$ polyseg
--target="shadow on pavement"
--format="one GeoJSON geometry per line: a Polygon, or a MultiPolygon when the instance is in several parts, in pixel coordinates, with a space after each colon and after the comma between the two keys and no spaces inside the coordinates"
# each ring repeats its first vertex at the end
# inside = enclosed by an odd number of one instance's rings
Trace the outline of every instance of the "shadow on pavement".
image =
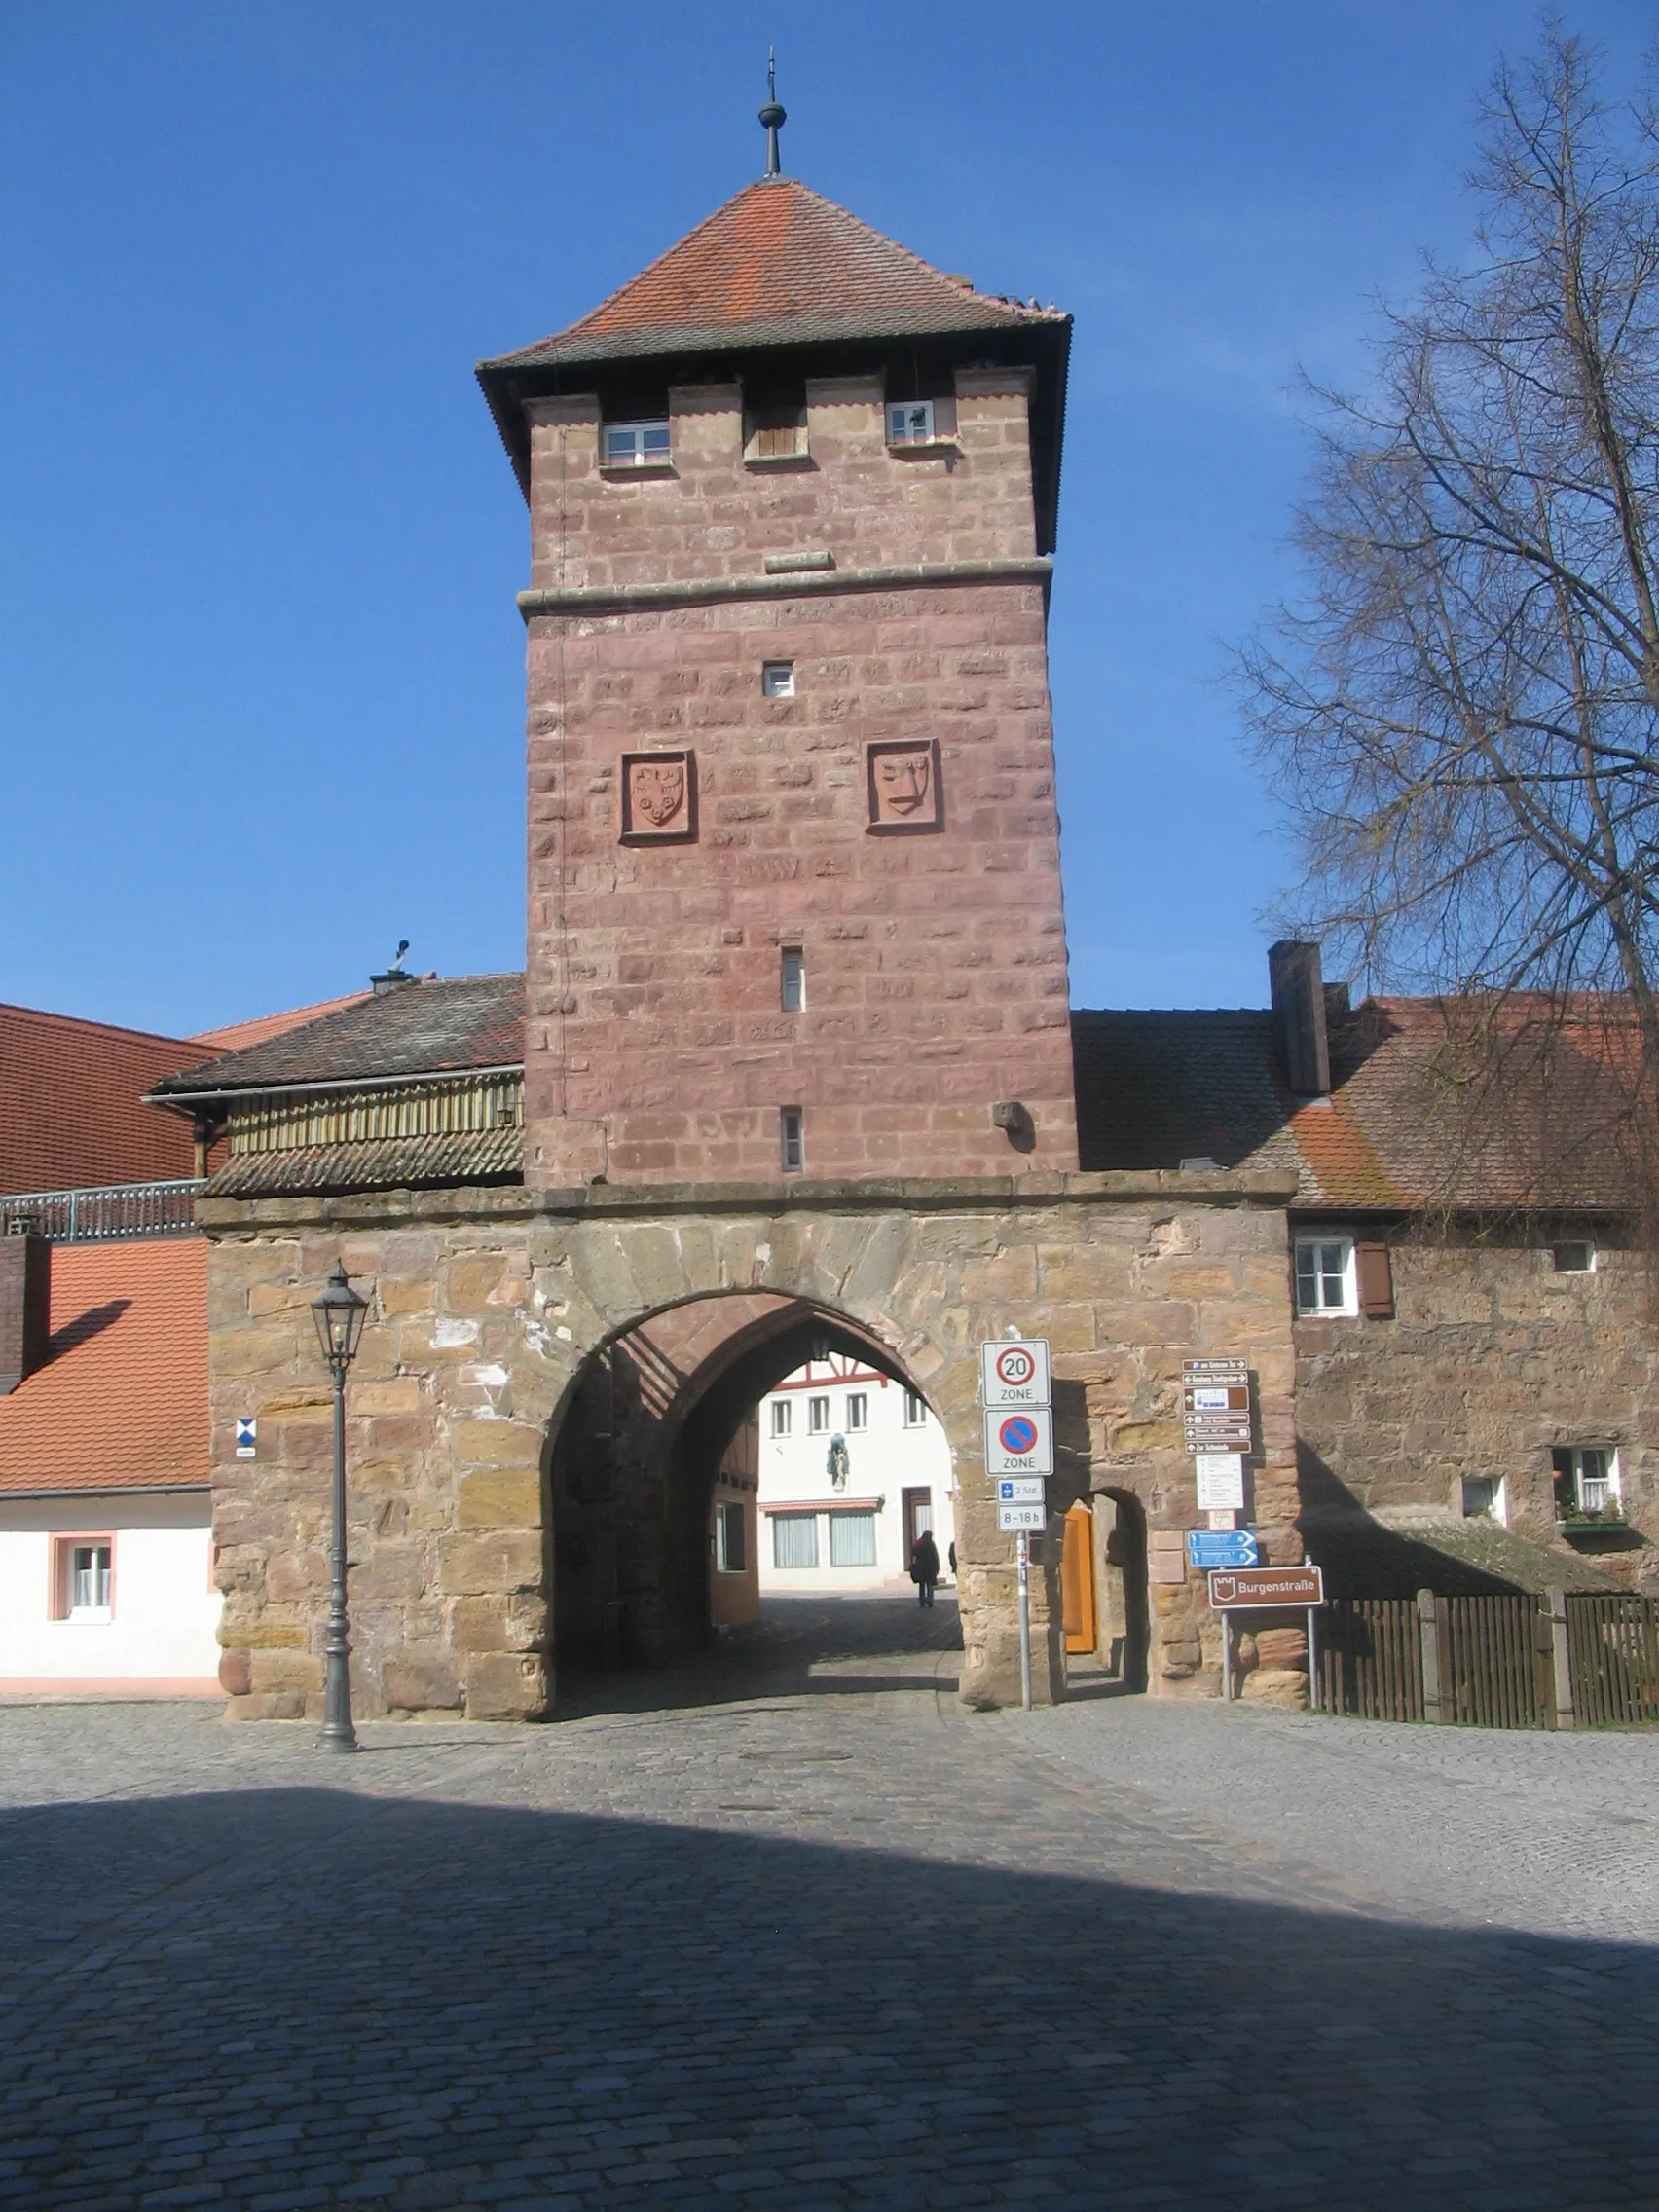
{"type": "Polygon", "coordinates": [[[1417,1926],[1120,1882],[651,1823],[296,1788],[30,1809],[0,1824],[6,2006],[0,2016],[0,2192],[10,2211],[159,2203],[633,2206],[947,2207],[1040,2200],[1046,2207],[1551,2207],[1651,2203],[1659,2171],[1659,1975],[1646,1949],[1417,1926]]]}
{"type": "Polygon", "coordinates": [[[752,1700],[756,1697],[920,1689],[954,1695],[958,1685],[961,1634],[954,1595],[940,1591],[932,1609],[921,1608],[913,1597],[767,1598],[758,1624],[716,1631],[717,1641],[705,1654],[663,1670],[626,1669],[604,1673],[561,1669],[554,1721],[608,1713],[655,1712],[752,1700]]]}

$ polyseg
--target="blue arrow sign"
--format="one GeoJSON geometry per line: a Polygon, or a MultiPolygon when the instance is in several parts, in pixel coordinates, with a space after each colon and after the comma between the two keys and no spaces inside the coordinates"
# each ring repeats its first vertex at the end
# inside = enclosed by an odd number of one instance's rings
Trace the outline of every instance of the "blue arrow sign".
{"type": "Polygon", "coordinates": [[[1187,1535],[1188,1562],[1195,1569],[1205,1570],[1254,1567],[1260,1564],[1256,1531],[1249,1530],[1190,1530],[1187,1535]]]}

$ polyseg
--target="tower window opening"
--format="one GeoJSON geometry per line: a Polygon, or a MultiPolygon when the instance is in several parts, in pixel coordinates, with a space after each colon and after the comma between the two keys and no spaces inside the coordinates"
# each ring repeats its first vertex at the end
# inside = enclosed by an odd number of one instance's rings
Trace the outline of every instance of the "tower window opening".
{"type": "Polygon", "coordinates": [[[769,699],[790,699],[795,696],[794,665],[787,660],[763,663],[761,675],[762,694],[769,699]]]}
{"type": "Polygon", "coordinates": [[[935,406],[931,399],[889,404],[887,408],[887,443],[893,446],[932,442],[935,437],[935,406]]]}
{"type": "Polygon", "coordinates": [[[786,1107],[781,1110],[781,1163],[785,1173],[802,1172],[804,1166],[804,1141],[803,1115],[800,1107],[786,1107]]]}
{"type": "Polygon", "coordinates": [[[666,465],[670,459],[670,426],[666,419],[606,424],[604,432],[604,463],[608,469],[666,465]]]}
{"type": "Polygon", "coordinates": [[[785,947],[781,956],[781,1011],[793,1014],[803,1013],[806,1007],[805,963],[803,949],[796,947],[785,947]]]}

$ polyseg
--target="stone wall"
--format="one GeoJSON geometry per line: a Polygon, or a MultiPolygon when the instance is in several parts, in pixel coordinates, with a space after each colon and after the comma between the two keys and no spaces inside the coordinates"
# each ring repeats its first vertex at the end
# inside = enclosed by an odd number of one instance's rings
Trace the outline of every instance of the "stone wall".
{"type": "Polygon", "coordinates": [[[888,452],[878,382],[812,387],[810,466],[780,471],[745,468],[741,395],[734,385],[673,393],[673,469],[618,476],[600,470],[597,400],[537,401],[532,408],[534,575],[564,590],[732,584],[716,603],[530,612],[527,1178],[533,1185],[771,1178],[779,1171],[782,1109],[803,1112],[806,1173],[816,1177],[1068,1170],[1077,1161],[1043,585],[1035,556],[1023,370],[961,376],[954,443],[912,456],[888,452]],[[754,597],[767,555],[830,557],[836,570],[754,597]],[[784,1011],[780,968],[786,947],[805,957],[805,1007],[784,1011]],[[793,697],[764,696],[762,665],[792,663],[793,697]],[[1030,1130],[997,1126],[992,1107],[1016,1100],[1030,1110],[1030,1130]],[[938,564],[1003,562],[998,575],[942,577],[938,564]],[[875,566],[885,587],[855,584],[875,566]]]}
{"type": "MultiPolygon", "coordinates": [[[[1305,1498],[1309,1511],[1461,1512],[1464,1477],[1502,1476],[1511,1528],[1536,1542],[1556,1544],[1551,1454],[1556,1446],[1611,1445],[1618,1450],[1625,1509],[1635,1530],[1659,1539],[1659,1463],[1650,1441],[1659,1431],[1659,1342],[1651,1322],[1649,1272],[1642,1254],[1616,1245],[1600,1249],[1594,1273],[1557,1272],[1549,1244],[1525,1234],[1453,1234],[1404,1242],[1393,1249],[1394,1319],[1340,1318],[1296,1321],[1297,1397],[1305,1498]]],[[[1597,1566],[1634,1579],[1652,1580],[1659,1555],[1647,1544],[1638,1552],[1597,1551],[1597,1566]]]]}
{"type": "MultiPolygon", "coordinates": [[[[955,1459],[965,1697],[985,1704],[1018,1695],[1014,1540],[999,1533],[984,1466],[977,1347],[1011,1331],[1050,1338],[1054,1356],[1058,1468],[1053,1506],[1107,1489],[1134,1498],[1153,1529],[1183,1530],[1198,1520],[1178,1414],[1180,1360],[1195,1353],[1245,1353],[1260,1382],[1265,1452],[1256,1472],[1257,1515],[1272,1558],[1298,1557],[1282,1189],[1266,1177],[1188,1173],[869,1188],[856,1195],[779,1186],[741,1198],[695,1192],[593,1194],[585,1203],[554,1210],[518,1192],[456,1192],[313,1200],[203,1201],[210,1262],[210,1389],[225,1688],[239,1716],[296,1716],[318,1707],[325,1594],[329,1396],[308,1308],[339,1257],[372,1303],[348,1398],[353,1682],[361,1711],[531,1717],[550,1708],[553,1571],[547,1482],[560,1417],[593,1354],[664,1309],[725,1298],[745,1320],[773,1297],[843,1317],[884,1348],[940,1417],[955,1459]],[[234,1420],[259,1419],[259,1457],[235,1458],[234,1420]]],[[[1151,1664],[1155,1689],[1215,1692],[1217,1656],[1199,1584],[1182,1581],[1157,1590],[1151,1664]]],[[[1060,1675],[1056,1556],[1035,1577],[1039,1697],[1055,1695],[1060,1675]]]]}

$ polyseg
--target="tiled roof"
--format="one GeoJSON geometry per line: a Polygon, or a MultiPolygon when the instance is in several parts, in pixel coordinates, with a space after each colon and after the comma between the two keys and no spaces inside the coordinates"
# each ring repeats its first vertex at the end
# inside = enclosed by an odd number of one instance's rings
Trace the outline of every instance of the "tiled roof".
{"type": "Polygon", "coordinates": [[[973,291],[796,180],[778,177],[747,186],[605,302],[561,333],[479,365],[481,372],[750,346],[977,331],[1044,321],[1065,325],[1069,316],[973,291]]]}
{"type": "Polygon", "coordinates": [[[11,1394],[0,1398],[0,1493],[137,1489],[201,1484],[209,1480],[205,1239],[188,1238],[54,1246],[52,1254],[51,1357],[11,1394]]]}
{"type": "Polygon", "coordinates": [[[157,1096],[177,1098],[233,1091],[257,1091],[472,1069],[522,1066],[524,1051],[524,977],[513,974],[453,978],[423,977],[390,991],[358,999],[276,1037],[186,1068],[154,1086],[157,1096]]]}
{"type": "Polygon", "coordinates": [[[21,1192],[187,1177],[193,1172],[192,1137],[188,1126],[140,1103],[155,1082],[200,1057],[194,1043],[27,1009],[0,1005],[0,1192],[21,1192]]]}
{"type": "Polygon", "coordinates": [[[1333,1090],[1328,1100],[1297,1100],[1284,1086],[1269,1012],[1075,1012],[1072,1018],[1081,1159],[1085,1169],[1178,1167],[1183,1159],[1210,1158],[1221,1167],[1275,1169],[1298,1181],[1297,1207],[1387,1212],[1446,1205],[1617,1208],[1631,1197],[1613,1142],[1619,1108],[1607,1065],[1608,1005],[1553,1037],[1547,1062],[1529,1050],[1518,1053],[1505,1082],[1481,1093],[1484,1111],[1471,1116],[1448,1072],[1456,1059],[1449,1007],[1433,999],[1377,999],[1346,1012],[1333,994],[1330,1035],[1333,1090]]]}
{"type": "Polygon", "coordinates": [[[196,1034],[189,1041],[193,1046],[211,1048],[218,1053],[240,1051],[280,1035],[338,1010],[357,1003],[370,994],[359,992],[196,1034]]]}
{"type": "Polygon", "coordinates": [[[1614,1592],[1622,1584],[1566,1547],[1534,1543],[1499,1524],[1484,1519],[1388,1522],[1352,1510],[1341,1513],[1304,1513],[1299,1525],[1309,1557],[1323,1568],[1327,1597],[1412,1599],[1424,1587],[1444,1597],[1538,1593],[1557,1587],[1576,1592],[1614,1592]]]}
{"type": "Polygon", "coordinates": [[[320,1194],[380,1189],[404,1189],[520,1179],[523,1171],[524,1131],[516,1128],[404,1137],[234,1156],[213,1175],[208,1195],[245,1198],[299,1193],[320,1194]]]}

